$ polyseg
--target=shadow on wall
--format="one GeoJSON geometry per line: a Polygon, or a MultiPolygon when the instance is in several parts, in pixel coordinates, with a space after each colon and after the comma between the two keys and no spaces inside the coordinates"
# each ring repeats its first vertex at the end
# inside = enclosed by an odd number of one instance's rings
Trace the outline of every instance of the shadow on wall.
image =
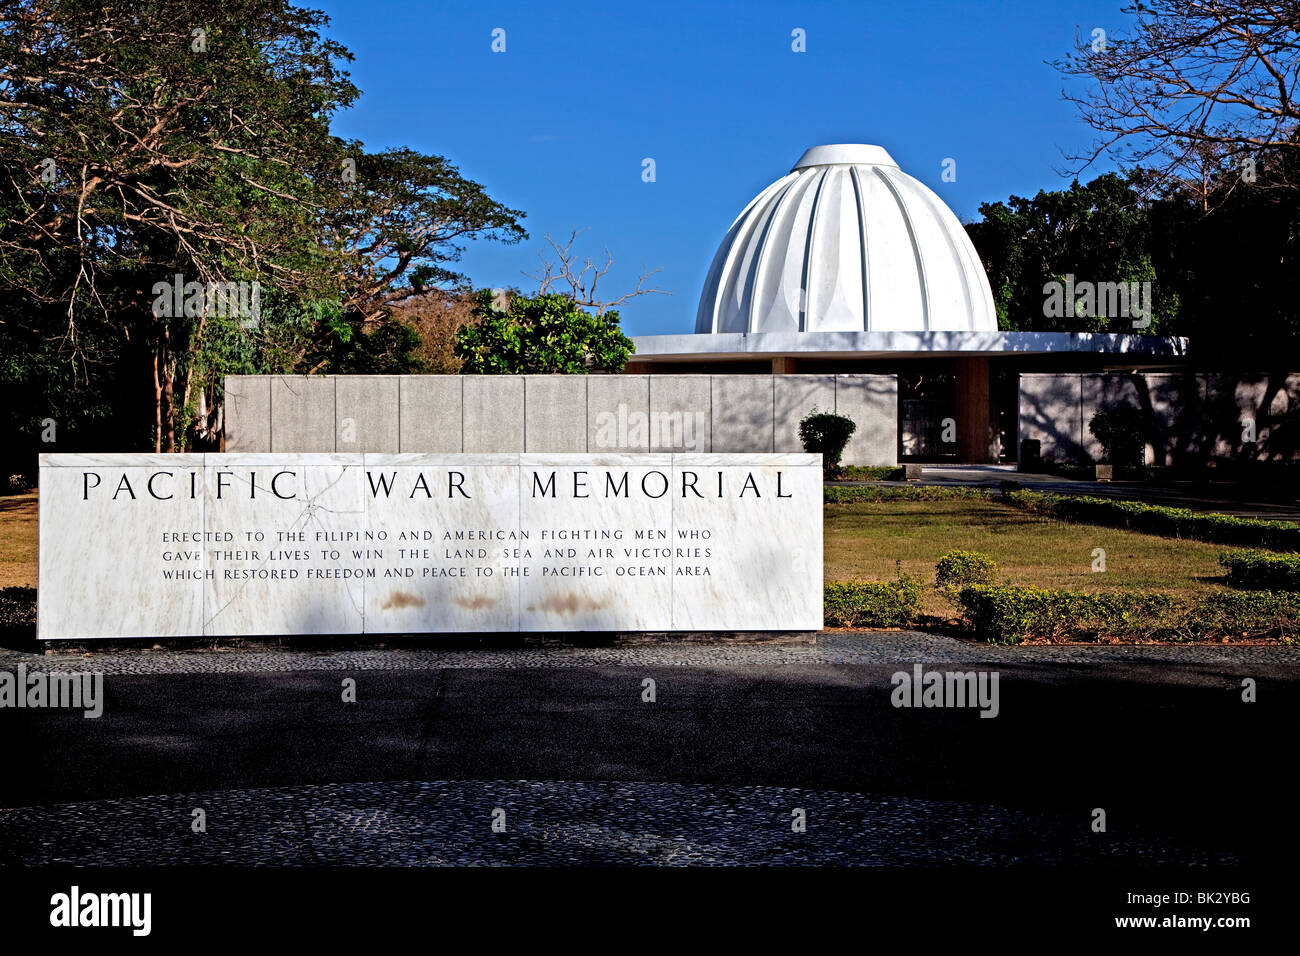
{"type": "Polygon", "coordinates": [[[770,376],[713,376],[711,383],[711,451],[717,453],[767,453],[774,449],[774,386],[770,376]]]}
{"type": "Polygon", "coordinates": [[[1021,376],[1019,398],[1020,440],[1039,440],[1041,447],[1040,455],[1044,461],[1072,462],[1083,460],[1085,455],[1082,443],[1081,376],[1078,372],[1056,375],[1035,374],[1021,376]]]}
{"type": "Polygon", "coordinates": [[[856,427],[845,449],[842,463],[848,465],[895,465],[898,459],[900,396],[897,376],[885,374],[845,374],[837,377],[835,387],[836,396],[835,413],[853,419],[856,427]]]}
{"type": "Polygon", "coordinates": [[[1230,374],[1182,372],[1152,373],[1075,373],[1022,375],[1019,394],[1019,438],[1040,440],[1043,460],[1084,464],[1103,460],[1104,452],[1088,428],[1097,410],[1128,404],[1143,412],[1148,465],[1203,467],[1217,461],[1286,462],[1300,459],[1300,374],[1283,372],[1230,374]]]}
{"type": "Polygon", "coordinates": [[[1192,372],[1164,375],[1127,375],[1137,396],[1137,404],[1148,426],[1146,438],[1148,463],[1155,465],[1171,465],[1202,460],[1206,443],[1202,435],[1198,434],[1199,428],[1207,419],[1204,407],[1204,390],[1199,377],[1192,372]]]}
{"type": "Polygon", "coordinates": [[[1260,375],[1206,377],[1207,403],[1206,425],[1212,423],[1203,440],[1211,456],[1239,458],[1262,462],[1292,461],[1300,456],[1300,375],[1276,372],[1260,375]]]}

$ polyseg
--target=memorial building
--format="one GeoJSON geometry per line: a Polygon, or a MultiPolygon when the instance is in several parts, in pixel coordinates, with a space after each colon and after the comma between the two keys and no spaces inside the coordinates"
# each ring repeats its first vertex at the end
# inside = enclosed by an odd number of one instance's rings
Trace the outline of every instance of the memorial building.
{"type": "MultiPolygon", "coordinates": [[[[844,143],[809,148],[787,173],[752,198],[728,229],[716,253],[699,300],[694,333],[638,337],[628,373],[685,374],[831,375],[860,372],[896,376],[898,455],[906,460],[1013,461],[1018,454],[1020,376],[1026,373],[1163,371],[1180,365],[1186,341],[1132,334],[999,332],[992,292],[979,256],[958,219],[933,190],[902,170],[884,147],[844,143]]],[[[1119,283],[1107,289],[1125,326],[1145,327],[1141,296],[1119,283]]]]}
{"type": "Polygon", "coordinates": [[[1238,370],[1190,360],[1187,339],[1143,334],[1151,319],[1150,287],[1106,277],[1071,277],[1066,287],[1044,289],[1044,316],[1105,315],[1112,332],[1001,332],[988,277],[962,224],[934,191],[909,174],[879,145],[842,144],[810,147],[786,173],[748,202],[722,237],[699,298],[693,332],[634,337],[635,353],[619,375],[230,376],[226,380],[226,451],[551,453],[574,452],[792,453],[802,451],[798,422],[814,409],[852,417],[857,427],[844,453],[844,464],[1015,463],[1031,471],[1043,460],[1087,464],[1105,458],[1088,425],[1097,412],[1128,404],[1143,413],[1146,464],[1199,469],[1217,464],[1288,460],[1300,456],[1300,376],[1283,369],[1238,370]]]}

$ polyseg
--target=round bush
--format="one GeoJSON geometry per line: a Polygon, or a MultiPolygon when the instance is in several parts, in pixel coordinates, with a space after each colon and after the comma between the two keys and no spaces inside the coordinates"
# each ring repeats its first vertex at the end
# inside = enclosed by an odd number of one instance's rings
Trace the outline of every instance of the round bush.
{"type": "Polygon", "coordinates": [[[814,409],[812,413],[800,421],[800,436],[804,449],[809,453],[820,453],[823,457],[823,470],[826,478],[834,478],[838,474],[842,453],[850,438],[856,429],[856,424],[848,417],[827,413],[821,413],[814,409]]]}
{"type": "Polygon", "coordinates": [[[1089,430],[1103,448],[1108,462],[1114,465],[1142,465],[1146,438],[1146,419],[1142,412],[1134,406],[1123,404],[1100,409],[1095,413],[1089,423],[1089,430]]]}
{"type": "Polygon", "coordinates": [[[953,550],[942,555],[936,564],[936,586],[943,591],[957,591],[969,585],[991,583],[998,572],[998,567],[992,558],[981,552],[962,550],[953,550]]]}

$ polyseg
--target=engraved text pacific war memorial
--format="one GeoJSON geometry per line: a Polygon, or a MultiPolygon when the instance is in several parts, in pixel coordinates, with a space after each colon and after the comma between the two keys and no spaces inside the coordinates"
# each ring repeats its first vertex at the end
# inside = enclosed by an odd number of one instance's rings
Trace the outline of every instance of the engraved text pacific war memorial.
{"type": "Polygon", "coordinates": [[[820,458],[812,455],[616,455],[222,454],[218,455],[42,455],[38,632],[41,639],[317,634],[530,631],[819,630],[822,616],[822,492],[820,458]]]}

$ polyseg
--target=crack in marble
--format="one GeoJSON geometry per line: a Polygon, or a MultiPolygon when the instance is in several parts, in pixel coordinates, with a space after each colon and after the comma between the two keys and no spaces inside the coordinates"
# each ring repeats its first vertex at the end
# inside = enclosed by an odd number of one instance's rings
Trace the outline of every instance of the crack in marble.
{"type": "MultiPolygon", "coordinates": [[[[353,465],[339,465],[340,474],[332,481],[318,492],[309,495],[302,510],[289,526],[289,531],[302,531],[307,529],[307,520],[315,521],[319,530],[328,531],[315,516],[318,511],[339,515],[366,514],[366,509],[356,510],[341,510],[326,508],[316,500],[330,491],[345,478],[349,469],[360,467],[353,465]]],[[[231,597],[207,619],[203,623],[202,628],[205,635],[218,616],[239,599],[245,592],[251,582],[238,583],[231,597]]],[[[258,486],[254,473],[250,473],[250,491],[261,490],[275,494],[269,486],[258,486]]],[[[362,619],[362,629],[364,632],[364,606],[358,608],[350,589],[346,589],[349,599],[362,619]]],[[[254,568],[259,571],[265,569],[270,560],[269,555],[254,568]]],[[[311,471],[304,470],[304,484],[310,479],[311,471]]],[[[364,578],[363,580],[363,606],[364,604],[364,578]]],[[[342,567],[341,563],[336,563],[336,567],[342,567]]]]}

